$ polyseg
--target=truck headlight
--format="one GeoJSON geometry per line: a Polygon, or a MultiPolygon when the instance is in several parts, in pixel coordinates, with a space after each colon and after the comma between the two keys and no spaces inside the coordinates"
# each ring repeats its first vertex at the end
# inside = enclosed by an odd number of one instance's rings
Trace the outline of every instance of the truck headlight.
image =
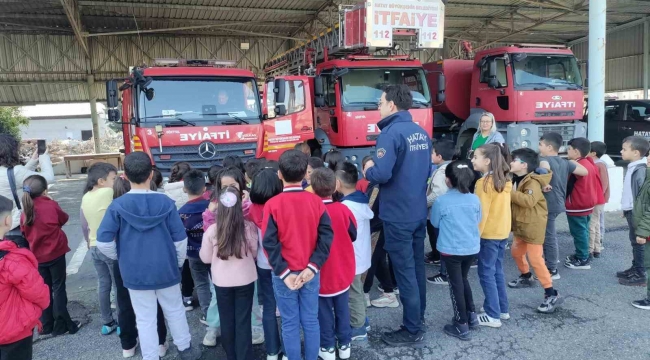
{"type": "Polygon", "coordinates": [[[525,128],[520,131],[520,135],[523,137],[527,137],[529,134],[529,133],[528,129],[525,128]]]}
{"type": "Polygon", "coordinates": [[[352,155],[354,156],[351,156],[351,159],[353,162],[357,160],[357,156],[356,155],[352,155]]]}
{"type": "Polygon", "coordinates": [[[528,148],[529,146],[529,142],[527,141],[522,141],[521,146],[523,148],[528,148]]]}

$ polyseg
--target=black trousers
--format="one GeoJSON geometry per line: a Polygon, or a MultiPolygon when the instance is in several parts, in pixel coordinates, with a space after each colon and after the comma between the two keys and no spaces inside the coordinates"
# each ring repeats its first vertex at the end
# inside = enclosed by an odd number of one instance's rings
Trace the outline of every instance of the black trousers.
{"type": "Polygon", "coordinates": [[[0,360],[32,360],[33,341],[32,335],[16,342],[4,345],[0,345],[0,360]]]}
{"type": "Polygon", "coordinates": [[[384,233],[381,229],[378,240],[371,258],[371,266],[368,271],[363,286],[364,293],[369,293],[372,287],[374,281],[374,277],[376,276],[385,292],[388,293],[393,293],[395,284],[396,283],[392,269],[392,264],[389,259],[387,260],[387,254],[384,248],[385,240],[384,233]]]}
{"type": "Polygon", "coordinates": [[[227,360],[253,360],[251,317],[255,283],[253,282],[247,285],[234,287],[220,287],[215,285],[216,296],[221,325],[221,342],[227,356],[227,360]]]}
{"type": "Polygon", "coordinates": [[[50,289],[50,305],[42,312],[41,319],[43,330],[42,332],[46,334],[50,332],[55,335],[59,335],[69,331],[74,333],[77,329],[77,325],[72,321],[67,308],[66,277],[66,264],[65,255],[49,262],[39,264],[38,269],[45,283],[50,289]]]}
{"type": "Polygon", "coordinates": [[[451,301],[454,312],[454,320],[459,323],[464,324],[468,322],[467,312],[475,312],[472,291],[467,276],[472,263],[476,255],[471,255],[467,256],[442,256],[442,261],[445,262],[448,274],[448,279],[451,301]]]}
{"type": "MultiPolygon", "coordinates": [[[[116,289],[116,300],[119,308],[118,321],[120,329],[120,341],[123,350],[128,350],[136,347],[138,334],[136,324],[136,319],[129,294],[128,289],[124,287],[123,281],[119,267],[118,262],[115,260],[113,267],[116,289]]],[[[157,321],[159,344],[164,344],[167,337],[167,331],[163,311],[158,303],[157,321]]]]}
{"type": "Polygon", "coordinates": [[[436,248],[438,235],[440,231],[436,228],[427,220],[427,232],[431,248],[432,249],[430,259],[436,261],[440,260],[440,253],[436,248]]]}
{"type": "Polygon", "coordinates": [[[186,259],[183,265],[181,273],[182,277],[181,282],[181,291],[183,297],[193,297],[194,283],[189,266],[189,261],[186,259]]]}

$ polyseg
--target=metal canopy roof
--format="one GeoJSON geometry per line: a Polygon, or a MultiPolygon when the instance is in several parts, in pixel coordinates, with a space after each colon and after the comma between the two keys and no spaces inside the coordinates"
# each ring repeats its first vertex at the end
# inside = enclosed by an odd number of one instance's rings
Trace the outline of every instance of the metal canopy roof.
{"type": "MultiPolygon", "coordinates": [[[[0,0],[0,104],[84,101],[88,99],[86,85],[92,73],[94,80],[125,76],[129,66],[149,62],[155,57],[217,58],[237,61],[239,66],[261,74],[260,68],[269,58],[290,48],[296,43],[310,38],[337,22],[337,5],[358,3],[353,0],[78,0],[0,0]]],[[[588,31],[588,0],[447,0],[445,21],[446,50],[421,56],[422,61],[458,55],[460,40],[470,40],[476,49],[502,43],[528,42],[543,43],[565,43],[586,36],[588,31]]],[[[648,1],[608,0],[607,27],[612,28],[649,16],[650,8],[648,1]]],[[[91,85],[100,99],[104,97],[103,84],[91,85]]]]}

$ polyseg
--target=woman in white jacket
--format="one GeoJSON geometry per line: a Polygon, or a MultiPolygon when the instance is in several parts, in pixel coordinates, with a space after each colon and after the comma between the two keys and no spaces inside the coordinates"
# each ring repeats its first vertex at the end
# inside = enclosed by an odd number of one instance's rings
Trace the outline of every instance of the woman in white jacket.
{"type": "Polygon", "coordinates": [[[28,177],[32,175],[39,175],[44,177],[49,185],[55,181],[51,160],[47,153],[40,155],[35,151],[33,155],[26,165],[21,165],[19,155],[20,142],[12,136],[7,134],[0,134],[0,195],[5,197],[13,202],[12,217],[12,229],[5,236],[21,245],[26,247],[27,243],[21,233],[19,228],[22,209],[20,201],[23,195],[23,181],[28,177]],[[9,178],[9,174],[12,168],[15,181],[15,196],[11,189],[9,178]],[[41,168],[41,173],[35,171],[39,164],[41,168]]]}
{"type": "Polygon", "coordinates": [[[179,209],[188,202],[188,195],[183,191],[184,186],[183,177],[191,168],[190,164],[186,162],[178,162],[173,164],[170,175],[168,183],[164,185],[164,191],[166,195],[175,201],[177,209],[179,209]]]}

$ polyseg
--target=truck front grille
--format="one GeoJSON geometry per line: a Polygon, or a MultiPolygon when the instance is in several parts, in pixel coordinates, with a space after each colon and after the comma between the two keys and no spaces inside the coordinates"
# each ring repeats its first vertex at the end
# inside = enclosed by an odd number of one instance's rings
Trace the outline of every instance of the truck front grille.
{"type": "Polygon", "coordinates": [[[168,174],[171,170],[172,165],[177,162],[182,161],[188,162],[192,167],[206,172],[212,165],[221,165],[225,157],[232,155],[239,157],[244,162],[255,157],[257,145],[256,141],[247,143],[219,144],[214,144],[216,148],[216,155],[210,159],[205,159],[199,156],[199,145],[181,146],[174,146],[162,147],[162,154],[159,147],[151,147],[150,150],[156,167],[164,174],[168,174]],[[169,159],[161,159],[161,155],[169,155],[169,159]]]}
{"type": "MultiPolygon", "coordinates": [[[[540,138],[545,134],[553,132],[561,134],[563,139],[563,146],[566,148],[568,142],[575,137],[575,131],[576,127],[575,124],[567,124],[565,125],[539,125],[538,129],[540,138]]],[[[565,152],[565,150],[560,152],[565,152]]]]}

